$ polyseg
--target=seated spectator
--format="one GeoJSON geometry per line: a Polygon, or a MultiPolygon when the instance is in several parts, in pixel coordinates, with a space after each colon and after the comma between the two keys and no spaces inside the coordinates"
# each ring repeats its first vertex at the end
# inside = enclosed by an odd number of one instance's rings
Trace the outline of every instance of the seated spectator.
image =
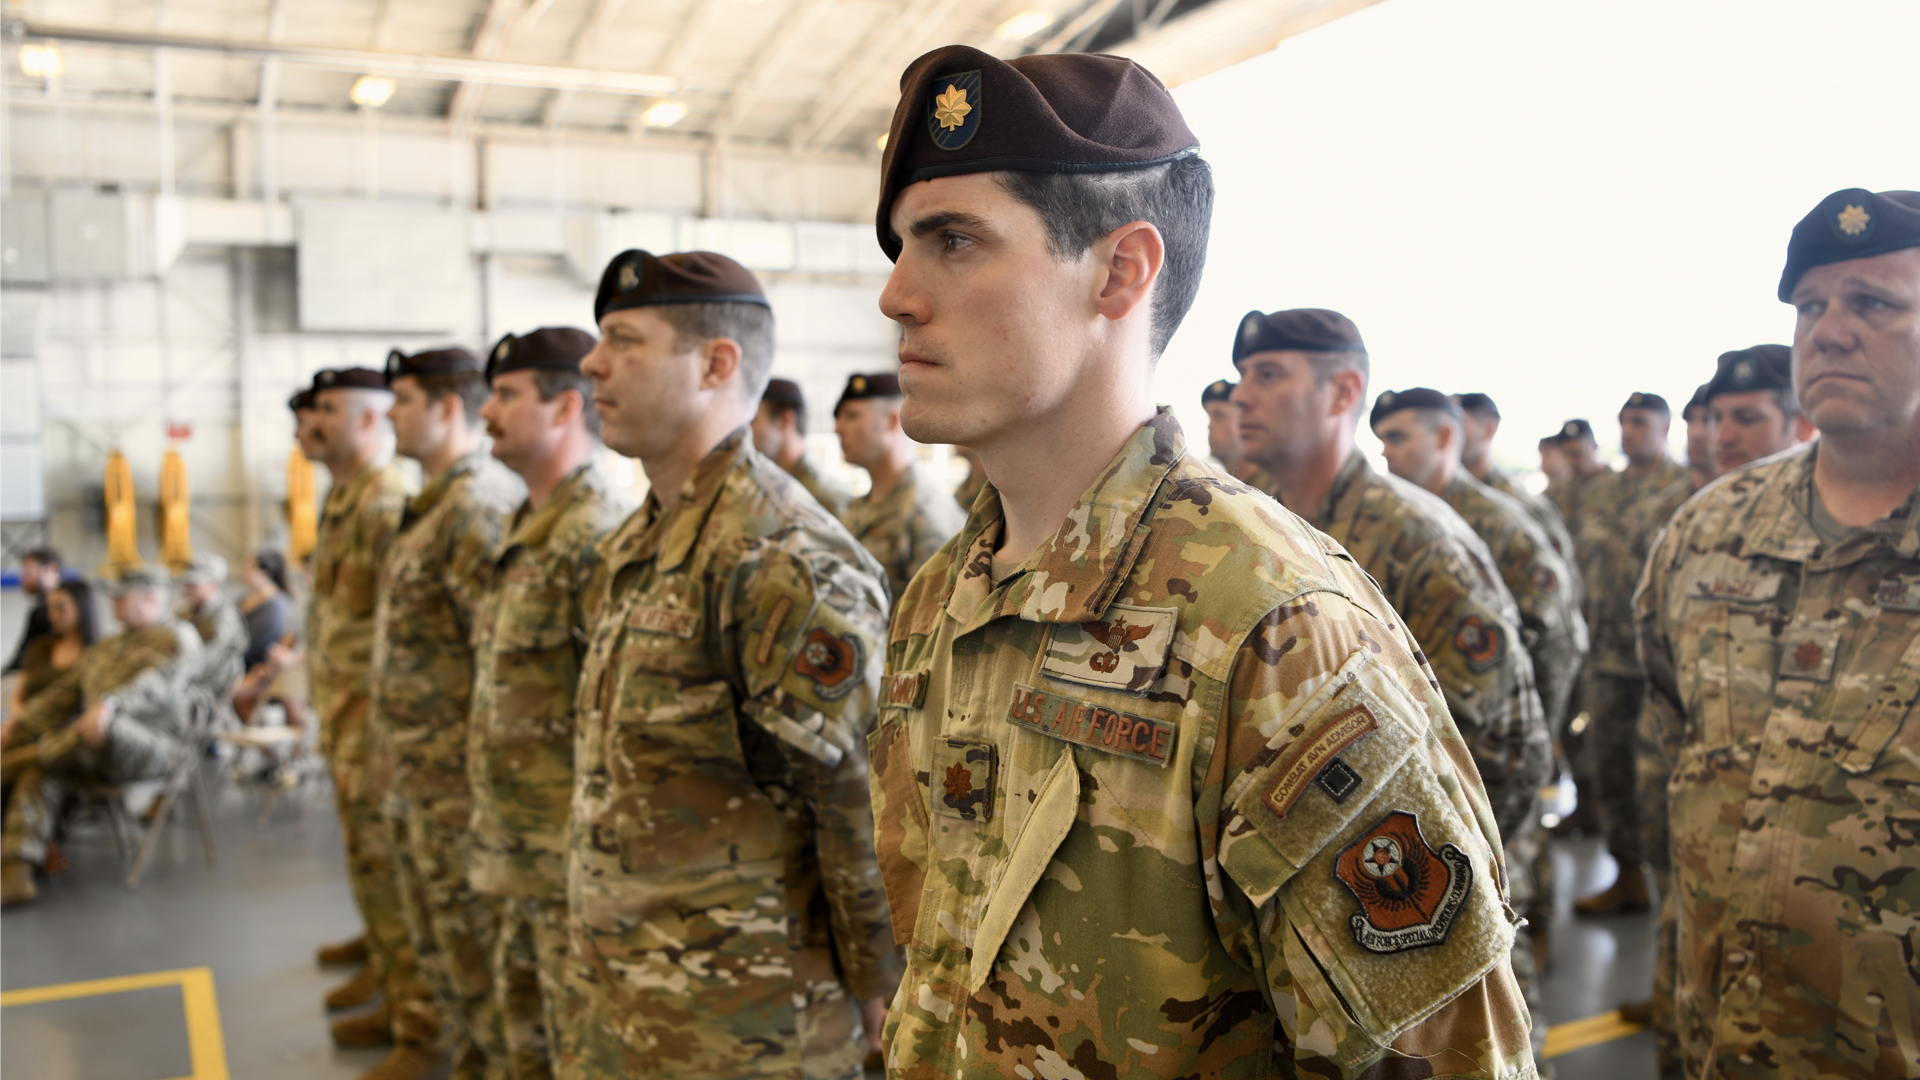
{"type": "Polygon", "coordinates": [[[249,645],[249,630],[239,610],[223,591],[228,572],[227,560],[216,554],[205,553],[194,556],[179,578],[179,590],[185,603],[180,615],[194,626],[202,641],[202,666],[189,683],[191,691],[218,711],[225,712],[232,691],[244,672],[243,656],[249,645]]]}
{"type": "Polygon", "coordinates": [[[284,557],[279,551],[261,550],[248,557],[241,569],[241,578],[248,591],[237,604],[245,620],[249,638],[243,660],[245,669],[250,671],[267,660],[270,648],[281,642],[288,629],[293,610],[284,557]]]}
{"type": "Polygon", "coordinates": [[[50,548],[40,548],[25,553],[21,560],[21,584],[23,592],[34,599],[25,630],[4,671],[6,675],[20,670],[27,649],[34,641],[50,632],[49,616],[46,607],[47,598],[63,577],[63,565],[59,554],[50,548]]]}
{"type": "Polygon", "coordinates": [[[43,598],[51,632],[28,641],[20,657],[19,676],[12,689],[6,708],[7,716],[17,714],[29,700],[79,663],[83,652],[96,638],[96,622],[91,588],[83,581],[77,579],[62,582],[43,598]]]}
{"type": "Polygon", "coordinates": [[[59,809],[69,791],[90,781],[123,784],[162,777],[178,755],[187,722],[188,681],[202,668],[200,636],[192,626],[174,620],[168,611],[166,577],[152,569],[136,568],[123,572],[114,595],[114,614],[125,630],[83,651],[81,662],[33,698],[21,714],[0,727],[0,776],[9,787],[0,834],[0,904],[15,904],[35,899],[34,870],[46,863],[59,809]]]}

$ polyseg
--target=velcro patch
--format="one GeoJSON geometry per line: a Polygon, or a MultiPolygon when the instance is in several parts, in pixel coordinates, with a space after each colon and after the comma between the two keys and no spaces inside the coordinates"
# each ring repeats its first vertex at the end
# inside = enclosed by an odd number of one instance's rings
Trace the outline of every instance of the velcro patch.
{"type": "Polygon", "coordinates": [[[898,673],[888,676],[884,682],[882,705],[886,707],[919,708],[923,705],[927,688],[927,674],[923,671],[898,673]]]}
{"type": "Polygon", "coordinates": [[[685,639],[692,639],[697,632],[699,617],[696,612],[664,608],[637,606],[629,612],[626,623],[629,628],[651,633],[669,634],[685,639]]]}
{"type": "Polygon", "coordinates": [[[1361,737],[1378,728],[1378,720],[1363,703],[1347,709],[1314,735],[1290,749],[1288,757],[1267,789],[1263,800],[1277,816],[1284,819],[1309,784],[1341,753],[1361,737]]]}
{"type": "Polygon", "coordinates": [[[1477,673],[1489,670],[1501,660],[1505,651],[1502,631],[1496,626],[1490,624],[1477,615],[1471,615],[1464,618],[1456,627],[1453,640],[1455,648],[1462,656],[1471,670],[1477,673]]]}
{"type": "Polygon", "coordinates": [[[1336,757],[1316,778],[1315,783],[1320,787],[1337,803],[1341,803],[1362,785],[1363,779],[1358,772],[1336,757]]]}
{"type": "Polygon", "coordinates": [[[1337,857],[1333,872],[1358,900],[1361,910],[1349,919],[1355,943],[1374,953],[1392,953],[1444,943],[1472,888],[1471,860],[1452,843],[1435,852],[1425,841],[1414,813],[1392,810],[1337,857]]]}
{"type": "Polygon", "coordinates": [[[508,567],[501,580],[511,584],[543,584],[549,579],[544,568],[533,562],[516,562],[508,567]]]}
{"type": "Polygon", "coordinates": [[[1818,627],[1790,627],[1783,636],[1783,647],[1778,673],[1779,677],[1824,682],[1831,679],[1840,636],[1837,630],[1818,627]]]}
{"type": "Polygon", "coordinates": [[[1016,683],[1008,714],[1009,721],[1047,736],[1108,753],[1163,766],[1170,760],[1177,736],[1174,724],[1127,713],[1016,683]]]}
{"type": "Polygon", "coordinates": [[[1146,690],[1160,675],[1174,636],[1177,613],[1171,609],[1148,608],[1113,603],[1099,620],[1055,626],[1042,667],[1047,674],[1078,682],[1136,693],[1146,690]]]}
{"type": "Polygon", "coordinates": [[[1895,576],[1883,579],[1877,586],[1874,595],[1874,603],[1883,610],[1916,612],[1920,610],[1920,577],[1904,576],[1895,576]]]}
{"type": "Polygon", "coordinates": [[[815,694],[824,700],[833,701],[845,696],[861,683],[858,673],[865,665],[864,645],[856,634],[836,636],[824,627],[815,627],[809,631],[796,653],[793,668],[797,674],[812,681],[815,694]]]}
{"type": "Polygon", "coordinates": [[[991,821],[996,781],[997,752],[993,744],[967,740],[941,738],[934,741],[931,775],[931,802],[933,812],[965,820],[991,821]]]}
{"type": "Polygon", "coordinates": [[[1703,574],[1692,581],[1689,594],[1701,598],[1742,603],[1759,603],[1774,599],[1778,594],[1783,576],[1776,573],[1767,573],[1746,575],[1734,573],[1730,574],[1703,574]]]}
{"type": "Polygon", "coordinates": [[[755,648],[755,663],[764,665],[768,662],[780,628],[793,607],[793,598],[782,594],[774,603],[768,614],[766,622],[757,640],[755,648]]]}

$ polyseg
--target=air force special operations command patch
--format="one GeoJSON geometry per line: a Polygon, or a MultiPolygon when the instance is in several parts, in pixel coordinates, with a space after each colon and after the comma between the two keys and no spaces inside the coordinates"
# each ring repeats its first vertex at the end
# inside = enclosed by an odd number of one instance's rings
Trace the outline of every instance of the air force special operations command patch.
{"type": "Polygon", "coordinates": [[[1374,953],[1390,953],[1443,944],[1472,887],[1470,859],[1451,843],[1436,852],[1425,842],[1415,815],[1397,809],[1390,812],[1337,857],[1334,873],[1359,901],[1361,911],[1349,919],[1355,943],[1374,953]]]}

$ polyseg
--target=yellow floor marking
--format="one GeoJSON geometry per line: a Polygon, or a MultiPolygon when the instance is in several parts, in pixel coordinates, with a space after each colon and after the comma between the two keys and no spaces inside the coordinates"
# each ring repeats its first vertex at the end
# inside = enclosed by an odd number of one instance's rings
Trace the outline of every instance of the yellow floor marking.
{"type": "Polygon", "coordinates": [[[1542,1056],[1550,1058],[1601,1043],[1630,1036],[1643,1030],[1643,1025],[1631,1023],[1622,1018],[1618,1010],[1549,1027],[1542,1056]]]}
{"type": "Polygon", "coordinates": [[[170,986],[181,988],[193,1074],[181,1080],[230,1080],[213,978],[208,967],[62,984],[0,993],[0,1007],[34,1004],[170,986]]]}

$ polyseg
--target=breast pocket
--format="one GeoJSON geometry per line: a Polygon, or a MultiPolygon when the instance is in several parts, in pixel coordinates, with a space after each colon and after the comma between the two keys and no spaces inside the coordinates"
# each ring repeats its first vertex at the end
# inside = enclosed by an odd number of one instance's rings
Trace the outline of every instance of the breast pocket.
{"type": "Polygon", "coordinates": [[[1744,603],[1702,598],[1688,598],[1674,640],[1681,695],[1697,729],[1694,735],[1699,749],[1708,751],[1727,747],[1736,740],[1735,717],[1765,717],[1770,711],[1780,662],[1782,634],[1788,621],[1784,612],[1769,603],[1744,603]]]}

